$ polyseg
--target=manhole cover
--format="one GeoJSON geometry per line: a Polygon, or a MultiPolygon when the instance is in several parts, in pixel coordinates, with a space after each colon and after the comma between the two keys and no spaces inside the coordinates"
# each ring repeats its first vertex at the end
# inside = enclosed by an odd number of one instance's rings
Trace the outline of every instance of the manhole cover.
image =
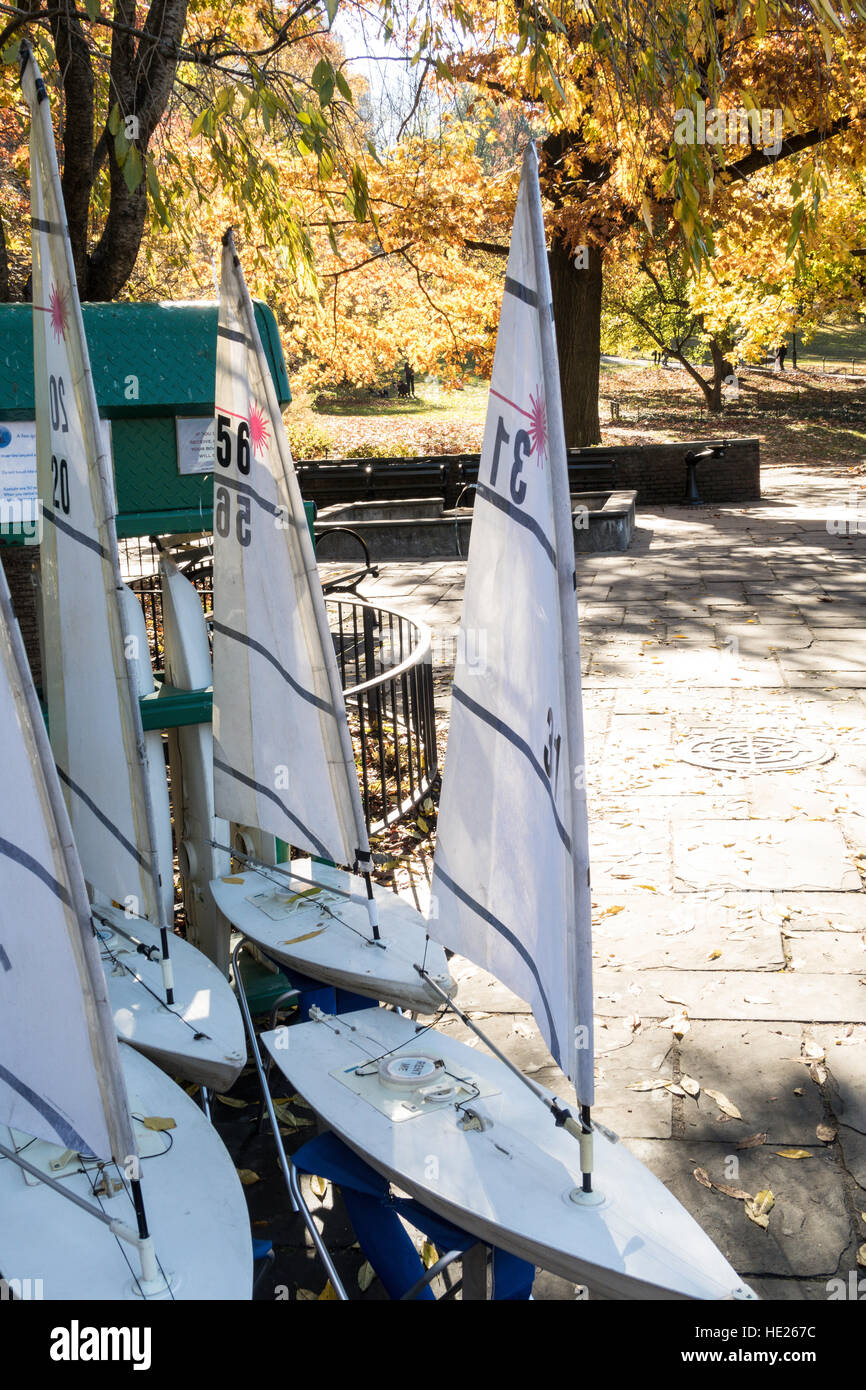
{"type": "Polygon", "coordinates": [[[833,757],[833,751],[818,742],[799,736],[788,736],[742,732],[720,732],[711,736],[702,736],[683,745],[680,751],[681,760],[697,766],[745,773],[797,769],[826,762],[833,757]]]}

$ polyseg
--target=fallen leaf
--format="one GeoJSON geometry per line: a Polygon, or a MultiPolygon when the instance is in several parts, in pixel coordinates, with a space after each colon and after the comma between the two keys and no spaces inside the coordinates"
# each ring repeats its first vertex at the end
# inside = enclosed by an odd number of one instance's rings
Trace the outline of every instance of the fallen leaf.
{"type": "Polygon", "coordinates": [[[707,960],[714,960],[720,958],[723,952],[720,949],[716,948],[708,955],[707,960]]]}
{"type": "Polygon", "coordinates": [[[823,1062],[812,1062],[809,1067],[809,1073],[812,1080],[818,1085],[822,1085],[826,1082],[828,1074],[827,1069],[823,1062]]]}
{"type": "Polygon", "coordinates": [[[318,1296],[318,1301],[337,1301],[337,1295],[329,1279],[323,1290],[318,1296]]]}
{"type": "Polygon", "coordinates": [[[775,1151],[776,1155],[788,1159],[807,1159],[813,1156],[807,1149],[788,1148],[775,1151]]]}
{"type": "Polygon", "coordinates": [[[720,1110],[731,1118],[738,1120],[742,1120],[743,1118],[737,1107],[722,1093],[708,1088],[704,1088],[704,1094],[708,1096],[714,1101],[720,1110]]]}
{"type": "Polygon", "coordinates": [[[312,1290],[304,1288],[298,1288],[296,1292],[296,1301],[317,1301],[319,1296],[312,1290]]]}
{"type": "Polygon", "coordinates": [[[327,1183],[325,1179],[317,1175],[311,1177],[310,1183],[312,1191],[320,1198],[324,1198],[327,1190],[327,1183]]]}
{"type": "Polygon", "coordinates": [[[682,1076],[680,1079],[680,1084],[687,1094],[695,1099],[699,1096],[701,1089],[701,1085],[695,1079],[688,1076],[682,1076]]]}
{"type": "Polygon", "coordinates": [[[142,1118],[141,1122],[146,1129],[157,1132],[169,1131],[176,1127],[176,1123],[173,1118],[165,1117],[152,1116],[142,1118]]]}
{"type": "Polygon", "coordinates": [[[420,1254],[422,1262],[424,1265],[425,1269],[429,1269],[435,1264],[439,1257],[436,1247],[429,1240],[425,1240],[422,1246],[420,1254]]]}
{"type": "Polygon", "coordinates": [[[794,1094],[801,1097],[805,1094],[804,1089],[800,1087],[794,1089],[794,1094]]]}
{"type": "Polygon", "coordinates": [[[261,1180],[259,1175],[253,1170],[242,1168],[236,1170],[242,1186],[249,1186],[253,1185],[261,1180]]]}
{"type": "Polygon", "coordinates": [[[764,1006],[769,1005],[770,1001],[766,998],[746,995],[747,996],[743,996],[745,1002],[753,1005],[764,1006]]]}
{"type": "Polygon", "coordinates": [[[862,1267],[866,1267],[866,1242],[859,1247],[857,1255],[857,1263],[862,1267]]]}
{"type": "Polygon", "coordinates": [[[624,905],[615,905],[610,907],[609,907],[602,912],[601,916],[604,917],[611,915],[616,915],[624,910],[624,905]]]}
{"type": "Polygon", "coordinates": [[[766,1189],[758,1192],[754,1198],[745,1201],[744,1205],[746,1214],[753,1222],[766,1230],[769,1223],[769,1214],[773,1207],[775,1202],[774,1196],[770,1190],[766,1189]]]}
{"type": "Polygon", "coordinates": [[[752,1195],[743,1189],[730,1184],[713,1182],[713,1189],[731,1198],[739,1200],[752,1201],[752,1195]]]}
{"type": "Polygon", "coordinates": [[[662,1079],[653,1079],[641,1082],[629,1084],[626,1088],[637,1092],[645,1092],[666,1087],[670,1084],[669,1081],[662,1079]]]}
{"type": "Polygon", "coordinates": [[[707,1189],[712,1189],[713,1183],[705,1169],[698,1167],[693,1170],[693,1175],[696,1180],[707,1189]]]}
{"type": "Polygon", "coordinates": [[[217,1099],[222,1103],[232,1108],[246,1108],[247,1102],[236,1098],[224,1095],[218,1094],[217,1099]]]}
{"type": "Polygon", "coordinates": [[[819,1123],[816,1128],[816,1135],[819,1140],[825,1143],[829,1143],[834,1141],[837,1134],[837,1130],[834,1126],[824,1123],[819,1123]]]}
{"type": "Polygon", "coordinates": [[[375,1272],[369,1261],[365,1261],[361,1266],[358,1272],[357,1279],[358,1285],[362,1292],[366,1292],[373,1282],[375,1278],[375,1272]]]}
{"type": "Polygon", "coordinates": [[[760,1146],[766,1143],[768,1136],[767,1132],[758,1132],[746,1137],[737,1143],[736,1149],[747,1149],[760,1146]]]}

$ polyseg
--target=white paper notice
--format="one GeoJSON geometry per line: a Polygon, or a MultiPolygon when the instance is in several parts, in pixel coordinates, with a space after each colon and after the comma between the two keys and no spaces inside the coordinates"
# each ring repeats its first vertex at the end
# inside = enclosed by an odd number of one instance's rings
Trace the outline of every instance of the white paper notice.
{"type": "Polygon", "coordinates": [[[178,469],[179,474],[200,474],[212,472],[215,460],[214,423],[213,417],[177,417],[176,422],[178,469]]]}

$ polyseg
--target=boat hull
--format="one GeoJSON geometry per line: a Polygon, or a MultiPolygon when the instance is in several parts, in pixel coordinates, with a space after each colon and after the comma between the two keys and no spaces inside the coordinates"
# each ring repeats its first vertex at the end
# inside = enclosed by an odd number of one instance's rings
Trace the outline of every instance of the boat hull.
{"type": "Polygon", "coordinates": [[[435,1212],[489,1244],[503,1248],[570,1281],[587,1285],[592,1293],[615,1299],[726,1299],[754,1297],[700,1227],[657,1178],[606,1131],[596,1127],[593,1185],[602,1201],[592,1206],[573,1199],[581,1184],[579,1144],[547,1114],[541,1103],[502,1062],[433,1030],[422,1031],[413,1049],[416,1024],[394,1013],[380,1009],[330,1017],[265,1034],[262,1039],[281,1070],[330,1128],[381,1174],[435,1212]],[[357,1082],[352,1074],[365,1055],[374,1059],[396,1047],[403,1058],[417,1053],[444,1059],[449,1078],[470,1078],[468,1108],[482,1119],[484,1129],[460,1127],[461,1110],[449,1102],[395,1120],[379,1107],[394,1108],[393,1091],[375,1078],[357,1082]],[[482,1097],[471,1098],[477,1086],[482,1097]]]}
{"type": "MultiPolygon", "coordinates": [[[[160,1268],[171,1276],[171,1291],[159,1295],[166,1300],[243,1300],[251,1298],[253,1264],[250,1225],[243,1189],[225,1146],[196,1104],[159,1069],[130,1047],[120,1048],[132,1115],[140,1118],[156,1116],[175,1119],[175,1129],[155,1134],[134,1121],[135,1138],[148,1146],[140,1167],[148,1222],[160,1268]]],[[[141,1304],[132,1271],[139,1269],[136,1248],[115,1238],[110,1230],[45,1185],[28,1179],[14,1163],[0,1162],[0,1270],[6,1280],[41,1281],[41,1296],[47,1300],[128,1300],[141,1304]]],[[[118,1220],[135,1228],[135,1217],[129,1193],[122,1191],[101,1200],[102,1208],[118,1220]]],[[[95,1206],[90,1176],[81,1170],[62,1177],[63,1185],[95,1206]]],[[[9,1145],[9,1130],[1,1129],[4,1144],[9,1145]]]]}
{"type": "MultiPolygon", "coordinates": [[[[101,941],[101,952],[115,1026],[120,1039],[138,1049],[169,1074],[221,1091],[229,1089],[244,1067],[247,1056],[242,1018],[236,996],[220,970],[194,947],[173,933],[169,941],[174,980],[175,1005],[166,1006],[159,953],[160,931],[146,919],[126,917],[119,908],[98,906],[98,912],[118,929],[111,939],[101,941]],[[146,957],[123,933],[132,935],[153,951],[153,960],[146,957]]],[[[102,936],[109,930],[99,923],[102,936]]]]}
{"type": "Polygon", "coordinates": [[[384,949],[371,943],[365,892],[352,888],[361,880],[339,869],[306,859],[292,860],[292,870],[300,879],[285,879],[285,889],[271,877],[252,871],[215,880],[211,886],[216,904],[235,927],[272,957],[321,982],[413,1011],[433,1012],[442,1002],[413,967],[421,963],[449,995],[454,989],[443,947],[427,938],[425,921],[419,912],[395,894],[377,886],[375,892],[384,949]],[[311,898],[296,897],[304,890],[303,878],[348,895],[326,891],[311,898]],[[323,910],[323,903],[343,920],[338,921],[323,910]]]}

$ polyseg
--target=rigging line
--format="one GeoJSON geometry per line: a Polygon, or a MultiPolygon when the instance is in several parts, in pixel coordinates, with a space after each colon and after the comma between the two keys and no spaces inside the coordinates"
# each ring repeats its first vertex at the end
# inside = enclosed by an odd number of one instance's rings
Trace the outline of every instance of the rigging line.
{"type": "MultiPolygon", "coordinates": [[[[409,1044],[413,1043],[425,1033],[435,1028],[447,1011],[444,1007],[433,1019],[430,1023],[421,1027],[412,1035],[404,1041],[381,1053],[374,1055],[355,1037],[349,1037],[349,1041],[362,1051],[367,1053],[368,1061],[357,1065],[353,1068],[347,1068],[347,1071],[357,1071],[358,1067],[376,1064],[409,1044]]],[[[342,1031],[332,1026],[329,1020],[338,1016],[323,1014],[316,1021],[323,1023],[336,1033],[342,1031]]],[[[350,1025],[341,1020],[343,1029],[351,1033],[360,1033],[360,1029],[354,1025],[350,1025]]],[[[365,1034],[368,1043],[381,1043],[381,1041],[365,1034]]]]}
{"type": "MultiPolygon", "coordinates": [[[[176,1301],[170,1277],[164,1268],[161,1259],[154,1246],[153,1252],[156,1263],[172,1301],[176,1301]]],[[[137,1155],[139,1164],[151,1158],[159,1158],[168,1153],[174,1144],[174,1137],[167,1131],[162,1131],[168,1142],[162,1152],[142,1157],[137,1155]]],[[[127,1185],[126,1174],[115,1162],[115,1166],[124,1191],[134,1208],[135,1204],[132,1192],[127,1185]]],[[[147,1295],[140,1288],[139,1277],[133,1272],[133,1276],[145,1300],[147,1295]]],[[[130,1112],[132,1118],[143,1124],[143,1118],[130,1112]]],[[[129,1261],[124,1250],[124,1255],[129,1266],[129,1261]]]]}
{"type": "Polygon", "coordinates": [[[592,1136],[592,1124],[588,1105],[580,1105],[581,1120],[575,1120],[570,1110],[555,1097],[551,1097],[536,1083],[526,1076],[440,987],[420,965],[415,967],[419,973],[443,1000],[444,1009],[453,1011],[484,1043],[487,1048],[540,1100],[554,1118],[557,1127],[562,1127],[580,1142],[581,1150],[581,1163],[582,1171],[585,1158],[589,1161],[587,1151],[587,1142],[592,1136]]]}
{"type": "MultiPolygon", "coordinates": [[[[132,976],[157,1003],[162,1008],[187,1027],[193,1032],[194,1040],[204,1040],[213,1041],[210,1035],[196,1028],[179,1013],[174,1010],[179,1006],[169,1007],[165,1000],[158,995],[134,969],[119,958],[104,941],[100,940],[97,933],[100,950],[106,956],[117,966],[132,976]]],[[[106,925],[115,930],[119,930],[111,920],[104,917],[95,908],[93,915],[106,925]]],[[[120,934],[130,941],[136,940],[121,930],[120,934]]],[[[147,949],[158,950],[155,946],[147,949]]],[[[147,959],[152,959],[148,954],[147,959]]]]}
{"type": "MultiPolygon", "coordinates": [[[[140,1297],[145,1301],[145,1293],[141,1285],[139,1274],[131,1262],[119,1238],[115,1235],[115,1239],[121,1254],[127,1265],[140,1297]]],[[[98,1204],[100,1209],[107,1217],[100,1195],[97,1191],[89,1173],[85,1173],[90,1183],[92,1195],[98,1204]]],[[[131,1197],[122,1182],[123,1189],[131,1203],[131,1197]]],[[[104,1166],[102,1172],[105,1177],[104,1166]]],[[[117,1169],[119,1175],[121,1170],[117,1169]]],[[[112,1181],[109,1176],[108,1181],[112,1181]]]]}

